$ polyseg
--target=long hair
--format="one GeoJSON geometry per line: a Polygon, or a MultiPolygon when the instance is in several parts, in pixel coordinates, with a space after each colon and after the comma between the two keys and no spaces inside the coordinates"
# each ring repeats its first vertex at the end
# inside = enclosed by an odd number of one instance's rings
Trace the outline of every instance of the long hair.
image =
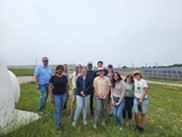
{"type": "Polygon", "coordinates": [[[78,68],[77,70],[78,66],[82,67],[81,63],[80,65],[79,63],[76,67],[76,77],[78,74],[78,68]]]}
{"type": "Polygon", "coordinates": [[[121,81],[122,79],[119,73],[120,72],[114,72],[112,78],[111,83],[112,81],[112,86],[114,89],[115,85],[116,81],[117,82],[114,78],[114,75],[117,74],[118,76],[118,81],[121,81]]]}
{"type": "Polygon", "coordinates": [[[128,74],[125,79],[124,81],[127,82],[127,78],[130,77],[131,77],[131,83],[134,83],[134,80],[132,75],[130,74],[128,74]]]}

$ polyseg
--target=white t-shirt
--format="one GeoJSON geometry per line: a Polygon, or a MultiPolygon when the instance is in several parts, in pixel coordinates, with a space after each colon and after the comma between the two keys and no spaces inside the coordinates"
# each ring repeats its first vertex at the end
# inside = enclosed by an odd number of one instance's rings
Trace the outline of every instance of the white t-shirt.
{"type": "MultiPolygon", "coordinates": [[[[140,79],[139,82],[136,78],[135,81],[135,87],[134,94],[136,98],[140,99],[141,98],[144,91],[144,88],[148,88],[148,84],[147,83],[144,79],[140,79]]],[[[147,94],[144,98],[148,98],[147,94]]]]}

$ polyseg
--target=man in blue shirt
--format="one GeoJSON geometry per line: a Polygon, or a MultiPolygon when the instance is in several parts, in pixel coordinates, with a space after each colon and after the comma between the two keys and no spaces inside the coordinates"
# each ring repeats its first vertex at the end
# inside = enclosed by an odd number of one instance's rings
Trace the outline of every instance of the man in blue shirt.
{"type": "Polygon", "coordinates": [[[35,78],[36,88],[38,91],[39,89],[41,93],[40,102],[38,108],[38,113],[40,114],[44,112],[42,112],[45,108],[46,102],[48,95],[48,93],[49,81],[52,75],[52,68],[48,66],[48,59],[47,57],[43,57],[42,60],[43,64],[38,66],[39,67],[36,67],[34,74],[35,78]]]}

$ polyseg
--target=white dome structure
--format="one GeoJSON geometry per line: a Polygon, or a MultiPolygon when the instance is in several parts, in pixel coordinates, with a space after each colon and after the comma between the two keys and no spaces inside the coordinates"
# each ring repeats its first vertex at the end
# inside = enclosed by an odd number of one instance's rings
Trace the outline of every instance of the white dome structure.
{"type": "MultiPolygon", "coordinates": [[[[11,83],[14,83],[14,86],[18,87],[20,86],[16,83],[12,82],[12,79],[15,79],[10,77],[12,76],[10,76],[7,68],[3,62],[4,61],[0,60],[0,126],[3,127],[5,126],[13,120],[13,115],[15,107],[15,98],[14,96],[16,93],[11,92],[16,90],[13,90],[13,84],[11,83]]],[[[20,91],[15,91],[18,92],[20,91]]]]}
{"type": "Polygon", "coordinates": [[[23,125],[27,124],[32,121],[36,120],[40,118],[38,114],[31,112],[24,111],[15,109],[15,103],[18,103],[20,96],[20,88],[18,80],[16,76],[10,71],[9,72],[3,61],[0,58],[0,137],[2,133],[3,134],[6,134],[14,130],[21,125],[23,125]]]}

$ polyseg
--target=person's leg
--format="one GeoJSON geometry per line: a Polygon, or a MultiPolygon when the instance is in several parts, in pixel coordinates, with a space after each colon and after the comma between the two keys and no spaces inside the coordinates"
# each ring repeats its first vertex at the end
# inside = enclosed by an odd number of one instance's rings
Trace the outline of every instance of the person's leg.
{"type": "Polygon", "coordinates": [[[133,98],[132,97],[128,99],[128,115],[129,123],[131,123],[132,117],[132,112],[133,102],[133,98]]]}
{"type": "Polygon", "coordinates": [[[140,117],[138,108],[139,100],[135,98],[134,99],[134,107],[135,117],[135,121],[137,129],[139,129],[140,125],[139,117],[139,115],[140,117]]]}
{"type": "Polygon", "coordinates": [[[46,102],[48,95],[48,89],[47,85],[40,85],[40,89],[41,95],[39,104],[38,108],[38,112],[40,112],[44,110],[45,108],[46,102]]]}
{"type": "Polygon", "coordinates": [[[122,102],[119,104],[117,112],[118,125],[121,127],[122,125],[122,116],[123,110],[125,103],[125,99],[123,98],[122,102]]]}
{"type": "Polygon", "coordinates": [[[126,121],[126,114],[127,108],[126,110],[127,104],[127,98],[125,98],[125,104],[123,110],[122,117],[123,115],[123,122],[125,125],[126,121]]]}
{"type": "Polygon", "coordinates": [[[101,110],[101,101],[96,95],[95,98],[95,107],[94,120],[94,124],[97,125],[99,117],[101,110]]]}
{"type": "Polygon", "coordinates": [[[108,100],[108,113],[111,117],[112,113],[112,103],[110,95],[111,95],[111,91],[110,90],[108,97],[109,95],[108,100]]]}
{"type": "Polygon", "coordinates": [[[76,123],[78,119],[80,113],[83,105],[83,97],[78,95],[76,96],[77,106],[77,107],[75,112],[73,121],[76,123]]]}
{"type": "Polygon", "coordinates": [[[74,111],[74,107],[76,102],[76,97],[75,90],[77,89],[73,89],[72,98],[70,109],[70,116],[68,118],[69,120],[72,116],[74,111]]]}
{"type": "Polygon", "coordinates": [[[107,108],[109,97],[107,95],[106,99],[102,99],[102,104],[103,118],[103,122],[105,122],[107,118],[107,108]]]}
{"type": "Polygon", "coordinates": [[[67,103],[67,98],[66,96],[66,100],[63,108],[62,111],[63,113],[66,109],[67,103]]]}
{"type": "Polygon", "coordinates": [[[94,112],[93,105],[94,93],[94,89],[92,87],[90,97],[90,113],[93,117],[94,112]]]}
{"type": "Polygon", "coordinates": [[[56,127],[58,130],[60,128],[60,124],[61,110],[61,96],[55,95],[53,95],[54,99],[54,119],[56,127]]]}
{"type": "Polygon", "coordinates": [[[83,121],[86,126],[87,122],[86,124],[87,115],[87,110],[88,104],[90,97],[90,95],[86,95],[88,96],[83,97],[83,121]]]}
{"type": "MultiPolygon", "coordinates": [[[[62,110],[66,101],[66,98],[67,94],[65,92],[62,96],[61,94],[61,108],[60,106],[61,109],[59,110],[62,110]]],[[[62,115],[62,111],[60,111],[60,120],[61,122],[62,115]]]]}
{"type": "Polygon", "coordinates": [[[142,103],[142,121],[141,126],[143,129],[146,122],[146,116],[148,103],[148,99],[144,99],[142,103]]]}

